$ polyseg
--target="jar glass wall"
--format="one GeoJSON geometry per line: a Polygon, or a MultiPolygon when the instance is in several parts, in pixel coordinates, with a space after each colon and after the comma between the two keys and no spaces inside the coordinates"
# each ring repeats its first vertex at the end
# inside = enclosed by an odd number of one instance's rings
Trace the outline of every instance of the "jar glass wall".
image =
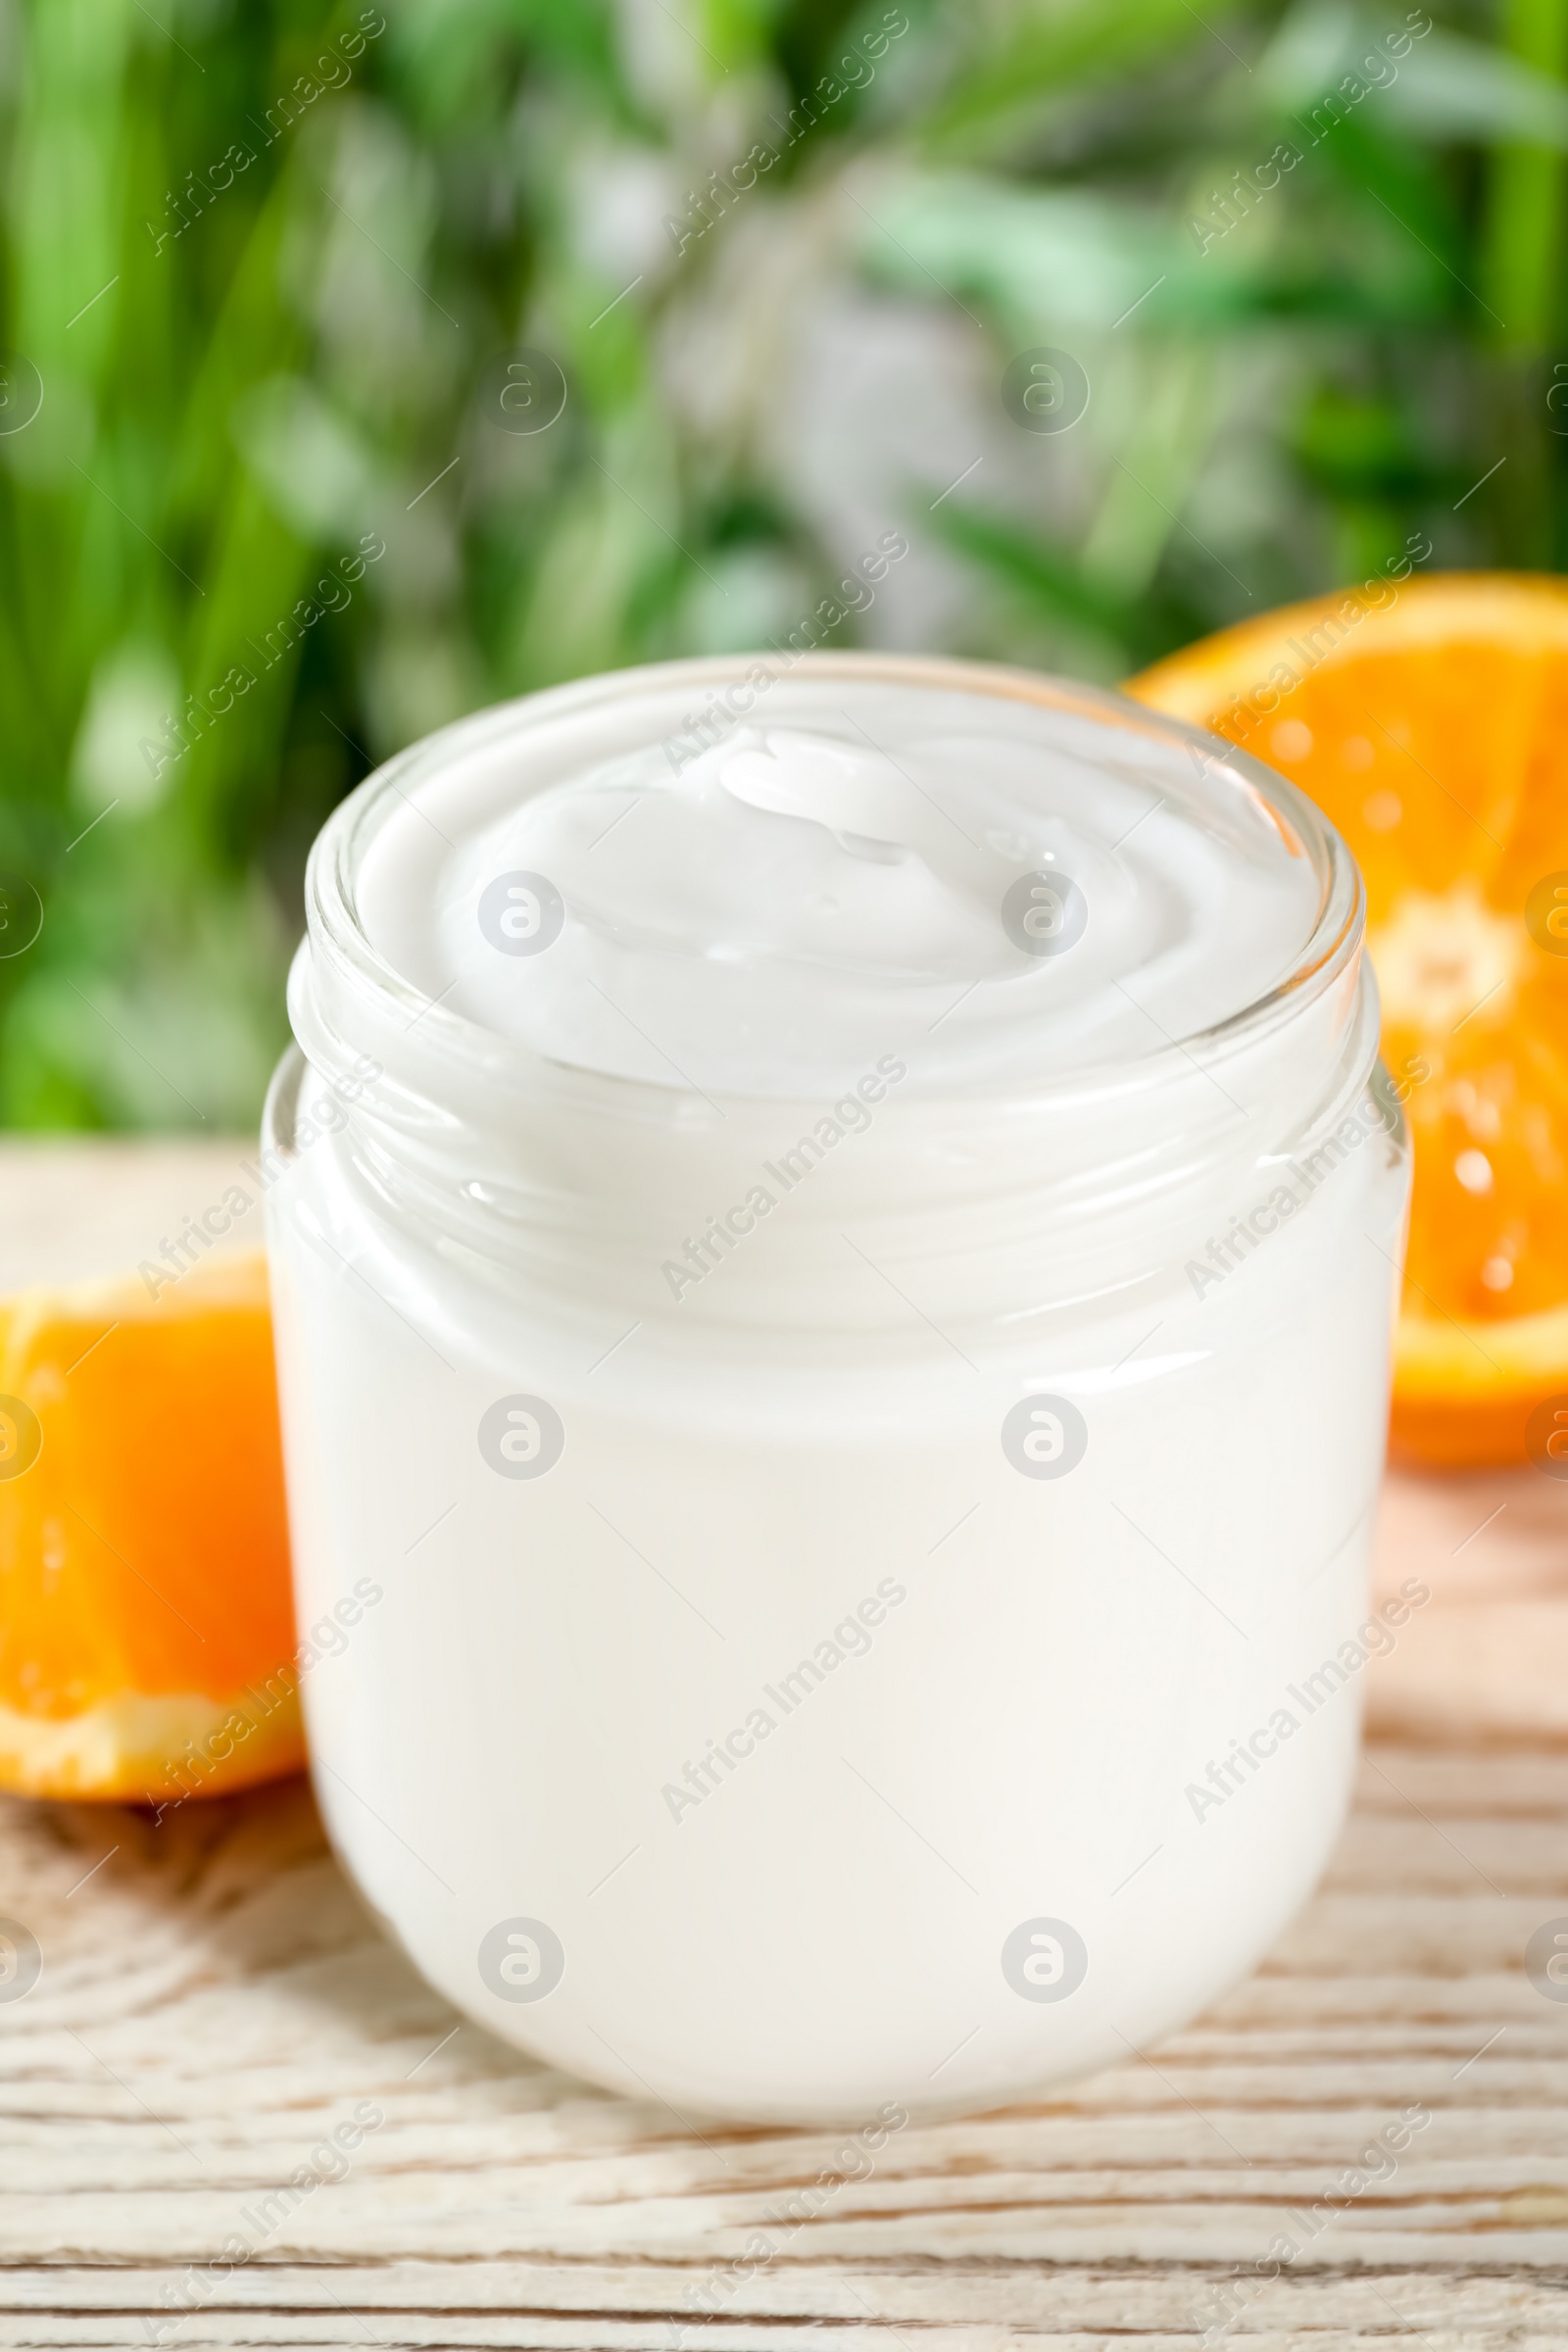
{"type": "MultiPolygon", "coordinates": [[[[1106,695],[970,665],[817,656],[759,688],[770,726],[826,726],[826,698],[884,744],[898,711],[917,745],[998,713],[1005,749],[1064,761],[1149,818],[1120,934],[1114,906],[1133,845],[1079,844],[1087,925],[1058,962],[1118,938],[1139,1025],[1085,986],[1050,1001],[1083,1046],[1021,1075],[1006,996],[1040,944],[1004,902],[1071,930],[1076,886],[1041,832],[975,824],[954,887],[984,901],[994,860],[996,955],[963,1013],[964,970],[908,969],[879,947],[828,989],[838,1059],[821,1067],[811,975],[704,1040],[679,1031],[656,911],[635,995],[624,963],[557,964],[571,1050],[528,1034],[529,1009],[476,1020],[468,978],[439,998],[406,919],[436,866],[459,879],[440,920],[472,926],[508,988],[531,986],[601,887],[588,858],[560,890],[474,813],[531,806],[564,777],[620,772],[757,669],[745,661],[675,665],[542,695],[448,730],[368,780],[318,844],[291,1003],[297,1037],[268,1104],[269,1214],[300,1618],[344,1627],[304,1687],[318,1792],[339,1854],[422,1971],[467,2013],[547,2059],[683,2111],[841,2122],[1000,2103],[1121,2057],[1181,2023],[1253,1964],[1313,1884],[1340,1825],[1356,1745],[1368,1555],[1407,1180],[1403,1123],[1375,1063],[1377,1020],[1353,867],[1321,816],[1254,761],[1106,695]],[[1305,916],[1266,989],[1190,1029],[1179,970],[1165,995],[1141,987],[1137,925],[1164,871],[1211,847],[1239,861],[1238,943],[1266,884],[1305,916]],[[485,892],[514,925],[486,940],[485,892]]],[[[888,792],[844,767],[850,886],[874,912],[884,866],[913,892],[944,852],[888,844],[888,792]]],[[[724,955],[707,950],[697,981],[738,1002],[724,955]]],[[[631,954],[624,900],[605,919],[606,956],[631,954]]],[[[1225,976],[1226,941],[1207,938],[1194,970],[1225,976]]],[[[740,741],[722,707],[703,758],[740,741]]],[[[649,833],[649,893],[669,889],[649,833]]]]}

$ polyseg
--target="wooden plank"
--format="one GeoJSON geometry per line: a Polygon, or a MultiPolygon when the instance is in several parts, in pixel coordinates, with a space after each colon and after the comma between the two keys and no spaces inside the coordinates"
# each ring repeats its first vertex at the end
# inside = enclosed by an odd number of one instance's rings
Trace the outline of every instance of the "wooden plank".
{"type": "Polygon", "coordinates": [[[10,1802],[0,1808],[4,1899],[40,1936],[47,1971],[33,1994],[0,2014],[0,2091],[10,2121],[0,2152],[0,2304],[14,2315],[0,2343],[120,2342],[172,2315],[170,2343],[353,2341],[358,2311],[382,2342],[668,2343],[682,2326],[739,2346],[808,2324],[863,2333],[872,2322],[956,2341],[1192,2337],[1209,2286],[1261,2257],[1292,2208],[1325,2216],[1284,2277],[1259,2290],[1233,2331],[1244,2341],[1418,2328],[1444,2350],[1503,2325],[1550,2330],[1568,2259],[1568,2008],[1544,2001],[1523,1975],[1523,1943],[1540,1919],[1568,1908],[1568,1758],[1479,1751],[1461,1759],[1382,1745],[1369,1755],[1357,1810],[1323,1889],[1253,1981],[1162,2049],[1049,2102],[895,2134],[865,2180],[834,2179],[834,2134],[715,2129],[698,2141],[658,2109],[611,2098],[531,2063],[457,2018],[381,1939],[335,1872],[301,1783],[170,1815],[10,1802]],[[345,2173],[286,2208],[279,2187],[363,2099],[385,2113],[345,2173]],[[1375,2132],[1413,2103],[1433,2116],[1389,2177],[1324,2204],[1375,2132]],[[237,2231],[256,2249],[223,2279],[191,2278],[237,2231]],[[756,2231],[775,2245],[768,2262],[742,2261],[756,2231]],[[828,2175],[809,2219],[789,2203],[828,2175]],[[1422,1808],[1407,1829],[1396,1788],[1422,1808]]]}

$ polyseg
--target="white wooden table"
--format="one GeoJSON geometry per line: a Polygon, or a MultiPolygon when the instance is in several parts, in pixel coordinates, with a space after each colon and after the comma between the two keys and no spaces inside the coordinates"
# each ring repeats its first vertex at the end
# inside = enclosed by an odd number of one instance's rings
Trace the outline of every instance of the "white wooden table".
{"type": "MultiPolygon", "coordinates": [[[[1323,1886],[1257,1975],[1186,2034],[1065,2096],[891,2137],[867,2178],[834,2180],[835,2135],[774,2131],[685,2132],[662,2108],[615,2100],[511,2053],[426,1989],[363,1913],[326,1852],[307,1788],[299,1781],[170,1814],[0,1800],[0,1911],[27,1922],[47,1956],[34,1991],[0,2009],[0,2345],[710,2346],[899,2345],[977,2352],[1047,2342],[1061,2352],[1161,2352],[1195,2343],[1238,2265],[1230,2340],[1273,2352],[1407,2340],[1439,2351],[1561,2346],[1568,2333],[1568,2013],[1526,1978],[1525,1942],[1568,1902],[1568,1489],[1531,1473],[1446,1482],[1391,1481],[1380,1538],[1380,1576],[1425,1575],[1435,1591],[1371,1688],[1374,1729],[1352,1819],[1323,1886]],[[1382,2178],[1350,2192],[1347,2169],[1389,2121],[1415,2105],[1433,2119],[1382,2178]],[[279,2191],[364,2101],[385,2118],[306,2195],[279,2191]],[[1266,2282],[1253,2269],[1279,2231],[1296,2229],[1302,2250],[1266,2282]],[[814,2214],[795,2223],[785,2209],[812,2183],[814,2214]],[[758,2231],[771,2257],[730,2269],[758,2231]],[[226,2239],[253,2249],[213,2269],[226,2239]],[[1314,2234],[1288,2218],[1318,2206],[1314,2234]]],[[[118,1249],[238,1152],[24,1151],[0,1151],[0,1283],[67,1265],[88,1223],[118,1249]]]]}

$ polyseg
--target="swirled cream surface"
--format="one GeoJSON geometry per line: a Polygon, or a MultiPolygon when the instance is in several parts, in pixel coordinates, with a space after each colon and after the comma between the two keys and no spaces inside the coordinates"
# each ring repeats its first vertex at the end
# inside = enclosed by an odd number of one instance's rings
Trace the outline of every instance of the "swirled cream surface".
{"type": "Polygon", "coordinates": [[[1313,863],[1246,777],[1162,731],[1107,730],[1092,696],[1081,710],[957,690],[912,692],[862,678],[780,677],[748,690],[749,709],[682,710],[655,671],[645,692],[564,716],[521,751],[499,734],[408,785],[405,803],[370,843],[357,891],[360,917],[375,949],[427,998],[558,1062],[710,1093],[793,1097],[832,1088],[891,1050],[907,1055],[915,1088],[1019,1090],[1193,1038],[1264,997],[1297,966],[1320,910],[1313,863]]]}

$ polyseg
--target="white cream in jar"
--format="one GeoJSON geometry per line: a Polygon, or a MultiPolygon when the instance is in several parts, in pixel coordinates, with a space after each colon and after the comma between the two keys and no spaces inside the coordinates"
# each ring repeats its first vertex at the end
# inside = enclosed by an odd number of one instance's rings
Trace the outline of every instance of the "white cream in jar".
{"type": "Polygon", "coordinates": [[[297,1580],[309,1620],[370,1574],[386,1596],[305,1691],[319,1794],[339,1852],[424,1973],[471,2015],[542,2056],[680,2111],[808,2120],[993,2105],[1122,2056],[1183,2021],[1253,1963],[1311,1886],[1339,1823],[1353,1759],[1358,1685],[1345,1662],[1363,1605],[1407,1166],[1396,1109],[1372,1081],[1377,1022],[1354,868],[1320,814],[1255,761],[1114,698],[1015,672],[890,657],[680,663],[559,689],[450,728],[367,781],[317,844],[290,1005],[311,1077],[348,1104],[339,1132],[298,1121],[304,1061],[286,1059],[270,1103],[270,1222],[297,1580]]]}

